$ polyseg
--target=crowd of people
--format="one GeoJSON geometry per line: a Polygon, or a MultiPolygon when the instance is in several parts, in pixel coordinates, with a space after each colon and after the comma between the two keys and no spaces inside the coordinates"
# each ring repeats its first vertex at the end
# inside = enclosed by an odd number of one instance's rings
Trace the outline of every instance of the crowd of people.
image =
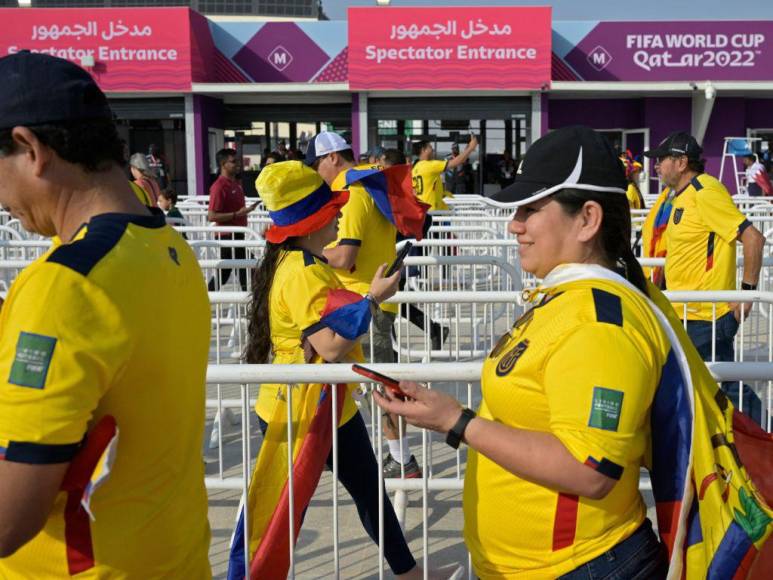
{"type": "MultiPolygon", "coordinates": [[[[706,174],[698,142],[687,133],[674,133],[645,155],[652,158],[665,189],[651,209],[642,239],[644,256],[665,256],[665,267],[646,276],[632,248],[631,204],[636,203],[636,162],[619,157],[603,136],[585,126],[555,129],[531,145],[517,169],[505,159],[508,184],[494,199],[515,210],[507,229],[517,240],[521,268],[540,281],[526,296],[532,306],[499,341],[483,363],[481,408],[469,410],[441,390],[403,381],[404,400],[381,390],[371,394],[383,411],[388,450],[383,476],[422,477],[405,435],[406,423],[443,433],[450,447],[469,447],[463,496],[464,540],[479,578],[665,578],[667,573],[726,578],[747,571],[773,528],[773,513],[745,469],[732,438],[733,408],[740,406],[761,424],[766,410],[751,388],[734,382],[717,387],[702,360],[733,360],[733,336],[751,309],[747,303],[718,304],[715,318],[705,305],[670,305],[660,290],[734,290],[736,243],[743,246],[742,289],[755,290],[759,281],[764,237],[739,211],[721,182],[706,174]],[[653,531],[639,487],[640,466],[650,467],[658,512],[658,534],[653,531]]],[[[177,197],[160,178],[158,150],[130,156],[132,183],[126,180],[125,157],[106,97],[84,69],[59,58],[22,51],[0,59],[0,202],[28,231],[54,238],[52,248],[17,277],[0,311],[0,537],[0,576],[7,578],[103,577],[210,578],[207,500],[201,456],[211,317],[206,284],[187,241],[167,223],[177,197]]],[[[417,142],[412,167],[399,149],[375,150],[361,161],[341,134],[320,132],[305,150],[269,152],[256,186],[269,217],[265,253],[250,275],[240,269],[237,283],[251,293],[245,363],[282,364],[396,361],[391,332],[400,309],[385,302],[400,288],[401,272],[386,276],[398,236],[422,238],[430,224],[426,212],[447,209],[442,173],[463,166],[477,146],[476,137],[446,160],[435,160],[431,143],[417,142]]],[[[423,578],[383,486],[368,432],[356,404],[358,385],[310,384],[289,399],[290,384],[261,385],[256,406],[263,441],[232,545],[229,577],[286,577],[288,543],[297,533],[325,465],[332,469],[352,497],[366,533],[377,543],[382,512],[384,557],[397,578],[423,578]],[[294,462],[295,520],[288,524],[287,461],[294,462]],[[294,446],[287,448],[288,412],[293,418],[294,446]],[[332,429],[337,429],[338,455],[332,453],[332,429]]],[[[257,204],[246,205],[236,150],[222,149],[215,158],[220,173],[209,191],[208,219],[222,229],[220,239],[238,240],[257,204]]],[[[442,345],[448,330],[423,313],[402,311],[442,345]]],[[[224,269],[208,286],[218,291],[233,273],[224,269]]],[[[221,248],[223,259],[245,257],[243,247],[221,248]]]]}

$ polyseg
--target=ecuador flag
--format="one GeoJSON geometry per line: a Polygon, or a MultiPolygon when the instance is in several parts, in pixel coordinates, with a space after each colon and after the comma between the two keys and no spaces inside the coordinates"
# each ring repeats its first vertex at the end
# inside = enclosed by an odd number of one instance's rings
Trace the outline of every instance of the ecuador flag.
{"type": "MultiPolygon", "coordinates": [[[[228,574],[228,580],[239,580],[245,577],[245,537],[249,538],[250,578],[271,579],[286,579],[289,570],[290,494],[288,475],[288,463],[292,456],[293,538],[297,541],[305,511],[315,491],[332,446],[332,389],[336,389],[337,404],[336,417],[340,419],[347,385],[309,384],[305,385],[285,385],[283,389],[284,396],[277,399],[260,451],[246,501],[241,507],[231,544],[228,574]],[[292,441],[288,442],[288,414],[287,390],[292,387],[292,441]]],[[[370,303],[360,295],[343,289],[330,290],[319,324],[350,340],[354,340],[366,332],[371,320],[370,303]]],[[[316,354],[310,362],[322,363],[316,354]]]]}
{"type": "Polygon", "coordinates": [[[355,183],[362,185],[374,201],[381,214],[404,236],[421,241],[423,235],[423,227],[427,211],[430,206],[420,201],[416,196],[413,190],[410,165],[405,164],[385,168],[351,169],[346,172],[346,188],[355,183]]]}
{"type": "Polygon", "coordinates": [[[650,284],[646,298],[626,280],[606,268],[583,265],[567,265],[549,276],[551,286],[591,279],[598,288],[647,301],[670,339],[671,347],[651,409],[652,438],[650,471],[657,512],[658,532],[670,556],[669,579],[745,579],[773,530],[773,511],[770,507],[770,487],[764,497],[753,478],[769,485],[773,438],[736,411],[722,392],[699,356],[669,302],[659,290],[650,284]]]}

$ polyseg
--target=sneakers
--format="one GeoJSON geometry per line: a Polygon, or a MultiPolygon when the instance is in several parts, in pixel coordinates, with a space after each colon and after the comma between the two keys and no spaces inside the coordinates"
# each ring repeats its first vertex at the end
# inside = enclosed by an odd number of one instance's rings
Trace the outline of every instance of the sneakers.
{"type": "MultiPolygon", "coordinates": [[[[402,478],[401,464],[392,457],[390,453],[388,453],[383,465],[383,470],[384,478],[402,478]]],[[[422,474],[421,470],[415,458],[412,454],[409,461],[404,467],[405,479],[415,478],[421,478],[422,474]]]]}

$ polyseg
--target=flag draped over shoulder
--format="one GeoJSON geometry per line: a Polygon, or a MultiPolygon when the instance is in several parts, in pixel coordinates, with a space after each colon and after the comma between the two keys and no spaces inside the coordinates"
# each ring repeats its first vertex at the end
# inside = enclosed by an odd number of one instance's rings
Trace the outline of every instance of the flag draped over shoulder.
{"type": "MultiPolygon", "coordinates": [[[[654,219],[650,228],[645,224],[645,230],[649,229],[649,231],[643,231],[642,246],[645,256],[656,258],[665,258],[667,251],[665,244],[664,234],[669,221],[672,209],[673,196],[669,187],[661,193],[651,210],[654,214],[654,219]]],[[[652,279],[655,285],[659,288],[664,288],[664,269],[661,265],[653,268],[652,275],[652,279]]]]}
{"type": "MultiPolygon", "coordinates": [[[[287,394],[288,385],[282,385],[283,396],[277,399],[262,444],[246,501],[240,508],[237,523],[231,542],[228,573],[228,580],[239,580],[245,577],[245,562],[249,561],[250,578],[285,580],[289,569],[289,494],[288,465],[291,453],[287,432],[288,411],[287,394]],[[249,538],[249,558],[245,558],[245,536],[249,538]]],[[[308,384],[299,386],[292,391],[293,535],[296,541],[300,531],[303,515],[314,493],[332,446],[332,389],[336,389],[337,402],[336,417],[340,419],[347,385],[308,384]]],[[[370,304],[361,295],[342,289],[330,290],[319,324],[352,341],[366,332],[371,320],[370,304]]],[[[317,356],[315,362],[322,362],[317,356]]]]}
{"type": "MultiPolygon", "coordinates": [[[[669,578],[704,579],[746,578],[757,556],[773,530],[773,513],[769,488],[765,498],[751,478],[756,474],[770,478],[770,463],[773,456],[773,438],[736,411],[722,392],[694,348],[669,302],[658,289],[650,284],[648,302],[670,340],[671,347],[651,409],[652,436],[650,473],[656,505],[659,535],[670,553],[669,578]]],[[[550,274],[551,286],[579,280],[593,280],[598,287],[612,292],[631,291],[643,298],[642,294],[623,278],[604,268],[596,266],[568,265],[557,275],[550,274]]]]}
{"type": "Polygon", "coordinates": [[[414,238],[420,241],[423,236],[423,227],[426,215],[430,206],[420,201],[416,196],[413,190],[410,165],[402,164],[384,168],[351,169],[346,172],[346,187],[359,182],[373,199],[377,207],[384,217],[397,228],[399,232],[405,236],[414,238]]]}

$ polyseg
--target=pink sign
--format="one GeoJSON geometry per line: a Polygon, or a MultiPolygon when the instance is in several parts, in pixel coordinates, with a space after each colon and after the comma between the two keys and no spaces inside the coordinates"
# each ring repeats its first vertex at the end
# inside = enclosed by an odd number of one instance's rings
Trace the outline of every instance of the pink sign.
{"type": "Polygon", "coordinates": [[[26,49],[68,59],[82,66],[91,72],[104,91],[175,91],[191,89],[191,63],[190,10],[186,8],[74,9],[21,9],[0,9],[0,55],[10,54],[26,49]]]}
{"type": "Polygon", "coordinates": [[[463,7],[401,8],[349,8],[349,83],[352,90],[382,89],[386,90],[413,89],[539,89],[549,86],[551,59],[551,9],[547,7],[463,7]]]}

